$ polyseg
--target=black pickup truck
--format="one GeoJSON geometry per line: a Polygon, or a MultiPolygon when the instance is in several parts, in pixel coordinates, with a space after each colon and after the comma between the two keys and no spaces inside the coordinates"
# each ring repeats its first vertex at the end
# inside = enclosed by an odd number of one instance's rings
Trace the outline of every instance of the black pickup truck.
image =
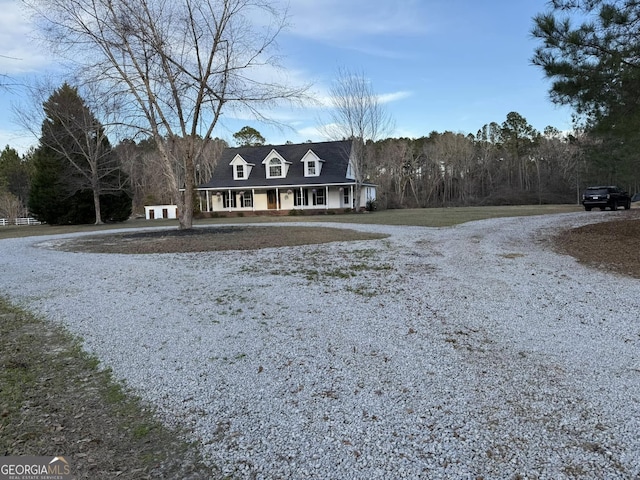
{"type": "Polygon", "coordinates": [[[617,210],[621,205],[625,209],[629,209],[631,205],[631,198],[628,193],[615,186],[598,186],[596,187],[588,187],[584,192],[582,196],[582,203],[586,211],[590,211],[594,207],[600,208],[601,211],[608,207],[612,210],[617,210]]]}

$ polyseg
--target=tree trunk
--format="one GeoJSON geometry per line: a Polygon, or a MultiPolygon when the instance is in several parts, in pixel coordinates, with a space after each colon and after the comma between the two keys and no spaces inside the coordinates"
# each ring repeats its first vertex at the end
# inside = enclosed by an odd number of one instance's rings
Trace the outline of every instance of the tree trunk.
{"type": "Polygon", "coordinates": [[[184,159],[185,173],[185,180],[183,200],[183,205],[180,209],[179,214],[179,229],[191,229],[193,226],[193,212],[194,200],[195,178],[195,170],[193,158],[193,151],[188,151],[184,159]]]}
{"type": "Polygon", "coordinates": [[[360,180],[356,180],[354,191],[354,206],[355,212],[359,213],[361,210],[360,204],[362,187],[362,183],[360,180]]]}
{"type": "Polygon", "coordinates": [[[93,188],[93,196],[95,213],[96,219],[95,221],[95,225],[99,225],[103,224],[103,222],[101,218],[101,209],[100,200],[99,189],[97,188],[93,188]]]}

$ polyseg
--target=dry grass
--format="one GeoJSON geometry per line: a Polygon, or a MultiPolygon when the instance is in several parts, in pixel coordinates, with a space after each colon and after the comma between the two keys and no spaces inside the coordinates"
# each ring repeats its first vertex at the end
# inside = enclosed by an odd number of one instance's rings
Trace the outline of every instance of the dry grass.
{"type": "Polygon", "coordinates": [[[79,251],[101,253],[148,254],[165,253],[188,253],[209,251],[246,250],[338,242],[379,239],[388,235],[367,233],[346,229],[315,227],[273,226],[223,226],[181,230],[167,230],[112,234],[107,234],[78,238],[60,245],[59,248],[69,251],[79,251]]]}
{"type": "MultiPolygon", "coordinates": [[[[622,212],[609,221],[584,226],[564,231],[554,239],[554,248],[558,251],[573,256],[581,262],[592,267],[615,272],[636,278],[640,278],[640,208],[622,212]]],[[[606,211],[595,215],[610,215],[606,211]]]]}
{"type": "MultiPolygon", "coordinates": [[[[449,208],[409,209],[377,211],[372,213],[321,215],[268,216],[225,217],[197,220],[193,223],[197,226],[239,224],[258,224],[300,222],[325,222],[419,226],[432,227],[445,227],[471,221],[500,217],[540,215],[582,211],[581,207],[574,205],[535,205],[529,206],[453,207],[449,208]]],[[[12,226],[0,227],[0,239],[29,236],[53,235],[77,232],[105,231],[116,228],[169,227],[178,227],[176,220],[153,220],[133,219],[122,223],[97,226],[93,225],[83,225],[77,226],[69,225],[53,226],[49,225],[27,226],[12,226]]]]}
{"type": "Polygon", "coordinates": [[[195,448],[180,439],[179,432],[170,430],[155,420],[150,409],[113,380],[108,370],[98,370],[98,360],[83,353],[79,342],[60,328],[13,307],[0,298],[0,454],[6,456],[33,455],[37,456],[64,455],[70,464],[74,478],[82,479],[221,478],[214,468],[205,466],[195,448]]]}

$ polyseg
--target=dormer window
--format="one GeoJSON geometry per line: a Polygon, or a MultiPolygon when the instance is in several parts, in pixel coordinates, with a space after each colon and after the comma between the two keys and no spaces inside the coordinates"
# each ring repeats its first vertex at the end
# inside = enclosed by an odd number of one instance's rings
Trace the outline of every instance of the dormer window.
{"type": "Polygon", "coordinates": [[[307,176],[316,176],[316,162],[308,162],[307,165],[307,176]]]}
{"type": "Polygon", "coordinates": [[[247,180],[251,174],[251,171],[255,164],[247,163],[240,155],[236,155],[230,163],[232,167],[233,175],[234,180],[247,180]]]}
{"type": "Polygon", "coordinates": [[[288,173],[289,166],[292,164],[288,161],[274,149],[264,158],[263,163],[265,170],[265,175],[267,179],[276,178],[286,178],[288,173]]]}
{"type": "Polygon", "coordinates": [[[282,177],[282,161],[278,158],[272,158],[269,162],[268,169],[269,167],[269,177],[273,178],[274,177],[282,177]]]}
{"type": "Polygon", "coordinates": [[[304,165],[304,177],[317,177],[321,175],[322,165],[325,162],[317,156],[312,150],[309,150],[303,157],[301,160],[304,165]]]}

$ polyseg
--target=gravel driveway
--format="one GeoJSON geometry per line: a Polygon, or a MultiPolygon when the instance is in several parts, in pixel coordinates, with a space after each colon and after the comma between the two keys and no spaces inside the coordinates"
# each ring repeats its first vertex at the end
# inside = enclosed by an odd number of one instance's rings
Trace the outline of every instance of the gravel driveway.
{"type": "Polygon", "coordinates": [[[155,404],[165,421],[186,426],[209,460],[237,478],[280,479],[381,479],[416,478],[487,479],[640,478],[640,281],[585,268],[570,257],[553,254],[546,239],[558,228],[584,224],[596,217],[580,214],[486,220],[445,229],[350,225],[352,229],[390,233],[388,239],[239,252],[151,255],[66,253],[49,248],[61,237],[36,237],[0,241],[0,290],[21,305],[61,323],[85,340],[85,347],[144,398],[155,404]]]}

